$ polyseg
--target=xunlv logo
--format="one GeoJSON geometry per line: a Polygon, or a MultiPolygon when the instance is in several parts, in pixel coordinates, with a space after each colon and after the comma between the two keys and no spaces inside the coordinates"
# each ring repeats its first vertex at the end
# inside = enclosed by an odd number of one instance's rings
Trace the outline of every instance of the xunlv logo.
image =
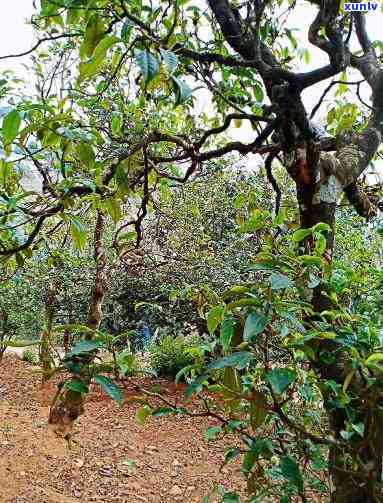
{"type": "Polygon", "coordinates": [[[366,11],[376,11],[378,7],[378,3],[376,2],[372,2],[368,1],[370,2],[361,3],[351,2],[345,3],[345,11],[359,11],[357,12],[366,11]]]}

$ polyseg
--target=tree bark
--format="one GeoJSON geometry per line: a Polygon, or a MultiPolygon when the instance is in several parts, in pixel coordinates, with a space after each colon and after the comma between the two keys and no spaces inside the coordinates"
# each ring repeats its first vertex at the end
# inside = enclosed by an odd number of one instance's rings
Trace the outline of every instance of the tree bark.
{"type": "MultiPolygon", "coordinates": [[[[64,333],[63,338],[63,344],[65,353],[69,352],[73,341],[71,336],[71,332],[68,328],[64,333]]],[[[69,305],[68,310],[68,323],[71,325],[75,323],[75,320],[73,314],[73,308],[72,299],[69,298],[68,301],[69,305]]]]}
{"type": "Polygon", "coordinates": [[[45,300],[45,324],[41,335],[40,348],[40,359],[43,371],[41,385],[43,388],[49,378],[53,367],[53,361],[50,349],[51,345],[51,336],[53,325],[57,290],[58,286],[57,280],[53,279],[48,287],[45,300]]]}
{"type": "MultiPolygon", "coordinates": [[[[87,339],[92,339],[95,331],[99,328],[102,317],[102,306],[106,291],[107,269],[107,260],[104,245],[104,235],[106,223],[106,216],[101,210],[97,210],[94,240],[94,257],[96,264],[96,271],[95,276],[88,313],[88,325],[93,331],[85,335],[87,339]]],[[[82,393],[68,389],[62,386],[58,391],[51,407],[49,422],[58,436],[61,436],[70,442],[74,423],[78,417],[84,413],[84,404],[85,398],[82,393]]],[[[79,376],[85,384],[90,385],[92,376],[88,373],[88,368],[91,364],[93,360],[93,356],[89,356],[88,361],[82,361],[84,372],[79,376]]]]}
{"type": "MultiPolygon", "coordinates": [[[[94,251],[94,257],[96,264],[96,273],[88,313],[88,327],[95,331],[99,328],[102,318],[102,306],[106,291],[107,275],[107,260],[103,240],[105,228],[106,220],[105,214],[100,209],[97,213],[97,218],[95,230],[94,251]]],[[[86,335],[88,339],[92,339],[92,333],[86,335]]]]}
{"type": "MultiPolygon", "coordinates": [[[[365,421],[365,434],[363,439],[350,441],[350,448],[348,452],[336,446],[330,447],[329,460],[329,469],[334,489],[331,496],[332,503],[377,503],[382,501],[383,493],[378,494],[382,478],[383,440],[383,414],[378,407],[379,399],[373,392],[363,393],[363,383],[355,377],[350,386],[355,397],[353,407],[357,410],[358,416],[365,421]],[[358,453],[357,471],[350,465],[355,464],[356,459],[352,459],[358,453]],[[353,463],[346,459],[350,454],[353,463]]],[[[336,219],[336,202],[320,202],[313,205],[314,194],[310,185],[306,186],[297,183],[297,193],[300,209],[301,227],[310,228],[321,222],[327,223],[333,231],[327,235],[326,259],[331,261],[334,248],[334,231],[336,219]]],[[[333,341],[322,341],[318,351],[318,361],[316,369],[322,380],[331,380],[342,386],[351,368],[347,355],[343,354],[340,347],[333,341]],[[321,358],[323,354],[334,355],[333,361],[321,358]]],[[[347,414],[344,409],[334,407],[325,394],[324,404],[328,414],[331,428],[336,438],[342,440],[341,431],[346,429],[347,414]]],[[[312,305],[316,314],[334,308],[328,296],[324,295],[321,285],[313,290],[312,305]]]]}
{"type": "MultiPolygon", "coordinates": [[[[343,24],[338,23],[341,2],[337,0],[323,0],[316,2],[318,13],[309,30],[309,41],[329,55],[330,65],[304,74],[288,73],[281,67],[271,51],[260,38],[260,27],[266,2],[248,2],[248,7],[253,9],[255,21],[251,24],[230,0],[208,0],[209,5],[228,45],[246,62],[260,73],[280,125],[277,129],[286,168],[297,184],[297,192],[302,228],[309,228],[320,222],[328,223],[333,231],[328,234],[325,256],[328,261],[332,261],[334,242],[335,210],[340,198],[344,192],[358,212],[368,217],[372,212],[371,204],[361,198],[355,186],[356,181],[369,164],[381,144],[383,131],[383,71],[367,32],[365,16],[359,12],[352,15],[357,38],[362,50],[362,55],[354,56],[350,52],[343,24]],[[302,90],[341,71],[350,64],[359,70],[372,89],[373,108],[368,125],[362,132],[345,131],[338,135],[335,155],[319,152],[311,140],[315,140],[300,96],[302,90]]],[[[381,477],[381,463],[383,452],[383,429],[378,414],[380,402],[373,396],[366,396],[368,388],[363,391],[363,384],[354,377],[352,381],[354,399],[353,406],[364,420],[366,431],[361,443],[351,446],[351,452],[359,455],[356,472],[353,465],[345,464],[346,453],[333,450],[330,455],[330,470],[335,488],[333,498],[335,503],[370,503],[380,501],[376,493],[381,477]]],[[[333,341],[324,341],[320,347],[316,371],[323,380],[333,380],[341,387],[349,370],[349,363],[346,352],[339,353],[341,348],[333,341]],[[329,356],[338,355],[332,360],[321,358],[326,352],[329,356]]],[[[346,419],[343,409],[333,409],[325,395],[324,400],[335,436],[339,438],[346,419]]],[[[312,306],[317,313],[334,308],[320,286],[312,292],[312,306]]],[[[305,244],[309,249],[311,245],[309,237],[305,244]]]]}
{"type": "Polygon", "coordinates": [[[7,311],[3,308],[0,308],[1,333],[0,334],[0,363],[2,360],[5,352],[7,348],[7,342],[8,320],[8,315],[7,311]]]}

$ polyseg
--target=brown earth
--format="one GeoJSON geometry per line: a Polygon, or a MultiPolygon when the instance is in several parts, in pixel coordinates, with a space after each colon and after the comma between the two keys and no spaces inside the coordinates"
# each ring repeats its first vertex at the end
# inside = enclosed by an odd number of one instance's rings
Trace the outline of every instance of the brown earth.
{"type": "MultiPolygon", "coordinates": [[[[220,443],[208,444],[203,440],[203,431],[214,423],[206,418],[193,419],[182,416],[153,419],[142,427],[135,418],[138,404],[126,404],[121,408],[97,390],[92,391],[86,405],[86,412],[77,423],[75,429],[75,442],[70,450],[65,441],[56,437],[49,429],[47,422],[49,405],[56,388],[55,383],[49,383],[46,389],[40,390],[40,377],[35,367],[10,355],[5,357],[0,367],[0,503],[56,503],[87,502],[165,503],[176,502],[201,502],[219,483],[231,489],[242,484],[238,466],[225,467],[221,473],[219,468],[222,461],[223,447],[220,443]]],[[[172,400],[176,397],[183,401],[182,390],[163,380],[160,385],[162,395],[172,400]]],[[[213,502],[219,500],[214,496],[208,501],[213,502]]],[[[144,384],[148,386],[150,382],[146,380],[144,384]]]]}

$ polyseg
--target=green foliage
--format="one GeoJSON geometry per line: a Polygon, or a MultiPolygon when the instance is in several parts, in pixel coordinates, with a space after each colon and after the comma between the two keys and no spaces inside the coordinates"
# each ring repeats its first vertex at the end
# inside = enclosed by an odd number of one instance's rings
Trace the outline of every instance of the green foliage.
{"type": "Polygon", "coordinates": [[[103,375],[98,374],[94,376],[94,382],[100,385],[107,394],[113,399],[121,404],[123,401],[123,394],[120,388],[116,384],[113,380],[108,377],[103,375]]]}
{"type": "MultiPolygon", "coordinates": [[[[229,433],[237,433],[243,444],[242,451],[231,448],[227,450],[227,462],[242,455],[242,471],[247,481],[248,493],[251,499],[283,497],[285,501],[306,491],[327,492],[321,481],[327,468],[328,449],[335,440],[324,415],[324,400],[330,400],[333,408],[347,409],[348,423],[341,436],[344,441],[344,462],[352,471],[352,460],[360,438],[367,439],[365,425],[367,409],[362,413],[353,405],[360,392],[368,395],[380,387],[383,357],[380,351],[383,322],[373,303],[368,306],[364,303],[347,308],[341,301],[342,296],[353,296],[359,288],[368,289],[369,282],[377,281],[378,286],[373,295],[381,304],[383,296],[381,271],[370,269],[367,281],[342,264],[342,276],[336,266],[333,270],[320,256],[314,240],[312,251],[319,262],[303,259],[299,253],[300,239],[295,235],[277,238],[273,250],[278,249],[278,253],[270,253],[273,244],[266,242],[250,268],[246,283],[236,285],[214,298],[213,306],[206,305],[206,316],[214,333],[221,326],[219,341],[222,353],[217,359],[217,345],[207,356],[213,360],[199,367],[198,375],[189,383],[188,393],[203,396],[215,414],[222,418],[221,425],[207,430],[205,436],[210,442],[229,433]],[[341,356],[348,359],[349,372],[341,386],[322,377],[315,369],[320,362],[335,362],[341,356]],[[317,315],[317,322],[310,318],[312,307],[306,300],[310,293],[319,283],[332,301],[332,309],[317,315]],[[358,369],[366,378],[370,371],[377,371],[377,379],[367,379],[363,389],[353,384],[358,369]],[[332,340],[332,353],[320,350],[319,341],[332,340]],[[310,466],[310,472],[302,472],[302,465],[310,466]],[[301,441],[294,441],[297,433],[301,441]],[[354,283],[349,280],[351,273],[354,283]]],[[[318,243],[328,228],[324,225],[318,225],[304,235],[312,235],[318,243]]],[[[196,367],[184,370],[187,377],[196,367]]],[[[229,494],[229,498],[237,497],[235,492],[229,494]]],[[[226,492],[221,495],[225,502],[226,492]]]]}
{"type": "Polygon", "coordinates": [[[16,137],[19,131],[21,123],[21,118],[19,113],[17,110],[13,110],[4,117],[2,127],[3,141],[4,147],[8,149],[10,144],[16,137]]]}
{"type": "MultiPolygon", "coordinates": [[[[211,10],[189,0],[171,2],[83,0],[41,1],[33,20],[39,47],[29,67],[36,85],[31,87],[5,71],[0,84],[0,95],[4,103],[1,142],[4,150],[0,165],[0,245],[2,282],[0,296],[2,318],[1,349],[13,338],[37,339],[43,328],[47,289],[53,277],[57,279],[57,299],[52,307],[53,344],[69,348],[60,370],[71,373],[65,387],[77,396],[85,395],[94,381],[119,403],[123,397],[116,380],[133,375],[138,365],[130,335],[144,321],[152,333],[210,333],[210,342],[166,335],[150,347],[150,361],[160,374],[190,380],[188,394],[202,394],[209,411],[225,419],[205,435],[209,441],[237,433],[239,441],[227,448],[225,461],[241,458],[250,501],[267,500],[285,502],[323,492],[328,449],[341,444],[342,473],[367,472],[371,463],[359,461],[362,441],[374,445],[369,426],[378,424],[371,412],[379,411],[381,388],[382,358],[382,319],[381,226],[367,226],[346,211],[338,211],[337,247],[332,267],[325,255],[330,226],[322,222],[310,229],[300,229],[295,188],[275,160],[271,170],[283,192],[278,215],[273,212],[274,193],[265,183],[265,174],[242,162],[238,153],[255,152],[262,120],[268,125],[276,115],[280,125],[283,100],[274,101],[301,62],[307,65],[312,56],[288,21],[301,2],[282,0],[274,2],[209,2],[232,10],[229,24],[235,26],[240,15],[255,23],[229,42],[211,10]],[[106,248],[111,264],[102,325],[91,341],[83,340],[95,264],[88,237],[94,235],[92,216],[101,209],[107,216],[106,248]],[[242,55],[257,44],[249,43],[241,54],[233,54],[234,45],[249,41],[258,23],[263,57],[271,61],[271,72],[258,68],[258,58],[248,65],[242,55]],[[341,411],[346,419],[341,432],[333,431],[324,415],[324,404],[330,413],[341,411]],[[325,379],[317,368],[345,362],[339,380],[325,379]],[[249,124],[249,144],[230,141],[234,126],[240,127],[249,124]],[[194,107],[199,87],[210,104],[202,111],[194,107]],[[319,294],[326,299],[328,308],[314,313],[313,297],[319,294]],[[263,76],[278,69],[277,86],[263,76]],[[256,4],[264,3],[261,19],[257,21],[256,4]]],[[[360,85],[347,83],[352,75],[347,63],[327,111],[327,131],[340,137],[348,130],[357,133],[373,123],[366,117],[370,107],[360,103],[360,85]]],[[[341,23],[320,27],[321,45],[332,53],[354,26],[346,16],[341,23]]],[[[170,407],[154,410],[146,403],[137,414],[139,421],[180,411],[170,407]]],[[[219,486],[217,496],[225,502],[240,501],[238,494],[219,486]]],[[[268,152],[274,141],[269,134],[263,144],[268,152]]],[[[284,158],[286,143],[277,138],[284,158]]],[[[380,58],[382,43],[373,43],[380,58]]]]}
{"type": "MultiPolygon", "coordinates": [[[[73,324],[69,325],[56,326],[54,330],[56,334],[70,329],[79,333],[92,334],[93,338],[80,340],[70,351],[68,351],[63,359],[63,366],[57,369],[57,372],[62,371],[71,373],[71,377],[65,381],[66,388],[82,395],[86,395],[92,382],[101,386],[104,392],[121,405],[124,400],[124,395],[122,389],[116,381],[120,376],[124,378],[133,374],[139,370],[139,366],[134,355],[126,351],[120,353],[116,351],[119,338],[108,333],[97,330],[90,330],[87,326],[73,324]],[[114,379],[104,374],[114,374],[114,379]],[[101,350],[103,353],[103,358],[99,356],[101,350]],[[111,357],[110,362],[107,356],[111,357]]],[[[120,338],[124,336],[126,334],[121,334],[120,338]]]]}
{"type": "Polygon", "coordinates": [[[159,343],[154,343],[149,347],[150,359],[150,366],[157,372],[159,376],[172,377],[174,378],[180,370],[187,366],[194,366],[200,355],[197,348],[199,341],[198,337],[186,337],[180,336],[174,337],[170,335],[166,335],[160,338],[159,343]]]}
{"type": "Polygon", "coordinates": [[[108,36],[101,39],[94,50],[92,57],[87,61],[80,63],[79,70],[79,80],[80,82],[84,80],[89,79],[98,73],[105,60],[108,50],[114,45],[120,41],[118,37],[114,36],[108,36]]]}
{"type": "Polygon", "coordinates": [[[157,60],[148,50],[143,50],[136,53],[136,60],[141,70],[142,74],[145,84],[149,83],[155,78],[159,71],[159,64],[157,60]]]}
{"type": "Polygon", "coordinates": [[[27,362],[33,365],[37,365],[38,363],[38,358],[35,352],[31,350],[27,349],[23,351],[22,356],[22,360],[27,362]]]}
{"type": "Polygon", "coordinates": [[[68,353],[67,353],[66,357],[69,358],[79,355],[91,352],[99,349],[105,347],[103,342],[98,340],[85,340],[76,344],[72,350],[68,353]]]}

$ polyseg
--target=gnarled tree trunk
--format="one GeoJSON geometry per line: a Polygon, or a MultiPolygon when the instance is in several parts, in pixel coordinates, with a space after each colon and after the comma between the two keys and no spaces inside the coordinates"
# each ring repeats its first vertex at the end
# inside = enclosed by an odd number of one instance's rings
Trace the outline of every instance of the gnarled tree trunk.
{"type": "MultiPolygon", "coordinates": [[[[356,374],[349,386],[354,394],[353,407],[366,424],[364,438],[350,441],[347,450],[334,445],[330,448],[329,467],[333,485],[332,503],[377,503],[382,500],[383,495],[381,491],[383,448],[383,411],[380,407],[382,399],[370,391],[366,393],[362,380],[356,374]]],[[[340,149],[334,158],[330,158],[327,154],[318,160],[317,166],[307,166],[317,178],[318,170],[322,170],[321,183],[313,184],[313,181],[306,178],[307,183],[297,182],[297,195],[300,209],[301,227],[310,228],[321,222],[327,223],[332,229],[327,238],[327,247],[325,256],[329,262],[332,258],[334,247],[334,231],[336,219],[336,205],[343,188],[341,184],[323,176],[323,164],[327,166],[342,157],[345,164],[342,165],[345,173],[352,171],[353,161],[364,156],[367,163],[372,151],[362,152],[357,145],[351,143],[342,147],[348,151],[347,155],[340,149]]],[[[347,356],[334,341],[322,341],[318,351],[318,362],[315,368],[323,380],[331,380],[342,386],[352,368],[347,356]]],[[[336,439],[342,441],[341,432],[346,429],[347,415],[344,409],[334,407],[325,394],[324,403],[328,412],[331,428],[336,439]]],[[[316,314],[333,308],[332,302],[319,285],[313,292],[312,305],[316,314]]],[[[369,209],[369,203],[362,200],[359,196],[355,199],[361,207],[369,209]]],[[[355,188],[352,192],[355,198],[355,188]]],[[[308,241],[307,248],[311,247],[308,241]]]]}
{"type": "MultiPolygon", "coordinates": [[[[275,116],[279,144],[273,148],[283,153],[285,166],[297,185],[297,193],[302,227],[309,228],[322,221],[329,224],[333,230],[327,238],[326,259],[331,261],[333,255],[335,215],[336,205],[344,192],[359,214],[368,217],[374,210],[370,201],[359,193],[356,184],[357,179],[367,167],[381,144],[383,131],[383,70],[366,30],[364,14],[358,13],[350,14],[349,36],[344,29],[344,23],[339,21],[341,14],[341,0],[323,0],[312,2],[318,6],[318,12],[309,29],[309,42],[328,54],[329,64],[307,73],[293,73],[280,64],[272,49],[260,35],[260,28],[266,6],[271,3],[266,1],[244,2],[252,16],[244,17],[245,7],[242,11],[227,0],[207,0],[224,39],[241,60],[241,65],[256,70],[264,82],[271,104],[270,109],[275,116]],[[324,141],[319,141],[312,128],[301,98],[302,91],[341,72],[351,65],[357,68],[371,88],[373,105],[368,125],[361,133],[341,132],[331,146],[324,141]],[[348,43],[354,29],[361,49],[360,55],[356,56],[351,53],[348,43]]],[[[366,431],[362,440],[350,448],[355,463],[347,463],[347,454],[337,447],[332,450],[330,457],[330,470],[335,488],[332,496],[334,503],[375,503],[383,499],[377,495],[381,479],[383,448],[383,430],[380,416],[381,398],[364,389],[356,374],[350,384],[356,403],[352,404],[360,416],[364,416],[366,431]]],[[[331,380],[342,386],[350,365],[346,354],[339,353],[339,348],[332,341],[324,341],[319,349],[319,355],[335,353],[338,358],[331,363],[326,363],[326,359],[320,358],[316,369],[321,378],[331,380]]],[[[345,426],[345,418],[342,409],[332,409],[324,396],[334,435],[341,439],[340,432],[345,426]]],[[[312,305],[317,313],[332,308],[328,298],[318,289],[313,292],[312,305]]],[[[219,55],[209,53],[204,55],[193,52],[194,59],[219,63],[219,55]]]]}

